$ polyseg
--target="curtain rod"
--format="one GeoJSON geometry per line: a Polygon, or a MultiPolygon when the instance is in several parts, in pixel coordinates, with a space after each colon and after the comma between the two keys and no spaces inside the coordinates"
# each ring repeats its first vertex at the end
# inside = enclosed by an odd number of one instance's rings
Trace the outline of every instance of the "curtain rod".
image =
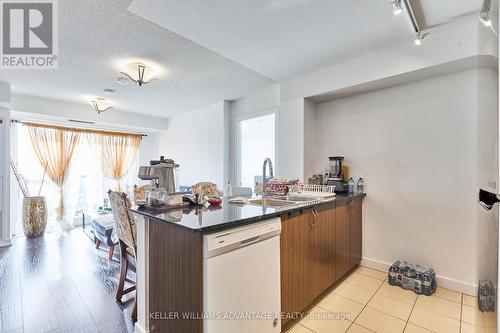
{"type": "Polygon", "coordinates": [[[141,133],[128,132],[108,130],[104,130],[88,128],[78,127],[70,127],[59,125],[48,124],[44,123],[40,123],[24,121],[19,120],[15,119],[10,119],[11,123],[30,124],[32,124],[40,126],[44,126],[50,128],[73,130],[78,131],[84,132],[107,133],[114,134],[137,135],[141,135],[141,137],[146,137],[149,135],[141,133]]]}

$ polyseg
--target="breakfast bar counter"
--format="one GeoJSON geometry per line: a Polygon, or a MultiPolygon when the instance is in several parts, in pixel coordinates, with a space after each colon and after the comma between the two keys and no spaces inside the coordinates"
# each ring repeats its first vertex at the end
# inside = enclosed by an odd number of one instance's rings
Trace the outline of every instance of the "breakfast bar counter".
{"type": "Polygon", "coordinates": [[[363,197],[367,194],[337,194],[334,198],[300,203],[295,203],[285,206],[277,207],[261,206],[250,204],[243,205],[228,203],[229,197],[223,197],[221,206],[212,206],[207,204],[203,206],[191,206],[181,209],[173,209],[161,212],[150,210],[146,208],[140,208],[136,206],[128,209],[133,213],[146,218],[152,219],[158,222],[169,223],[178,227],[197,232],[208,233],[250,224],[277,217],[284,213],[291,212],[313,206],[335,203],[339,204],[358,197],[363,197]]]}
{"type": "MultiPolygon", "coordinates": [[[[318,223],[318,227],[335,223],[335,208],[340,207],[344,220],[356,201],[360,207],[365,194],[337,194],[334,198],[298,203],[296,202],[278,207],[262,206],[250,204],[240,205],[229,203],[229,197],[224,197],[220,206],[194,206],[160,212],[136,207],[129,208],[129,212],[136,216],[137,238],[137,313],[136,332],[184,332],[203,333],[204,293],[203,287],[204,275],[203,261],[204,255],[204,237],[210,234],[253,224],[280,217],[282,221],[283,232],[295,239],[293,235],[295,227],[302,223],[310,223],[315,235],[320,236],[325,233],[314,226],[318,223]]],[[[282,294],[288,295],[287,286],[289,282],[285,279],[294,277],[285,272],[289,259],[282,254],[282,294]]],[[[302,305],[295,305],[294,301],[282,297],[282,311],[302,310],[302,305]]],[[[360,241],[352,241],[359,249],[351,252],[358,253],[355,257],[360,257],[361,245],[360,241]]],[[[347,261],[337,260],[345,263],[342,268],[342,274],[351,267],[347,261]]],[[[325,286],[334,282],[326,281],[325,286]]],[[[359,240],[361,236],[359,223],[359,240]]],[[[336,241],[330,244],[335,247],[336,241]]],[[[285,326],[286,321],[280,323],[285,326]]],[[[354,264],[358,261],[351,260],[354,264]]]]}

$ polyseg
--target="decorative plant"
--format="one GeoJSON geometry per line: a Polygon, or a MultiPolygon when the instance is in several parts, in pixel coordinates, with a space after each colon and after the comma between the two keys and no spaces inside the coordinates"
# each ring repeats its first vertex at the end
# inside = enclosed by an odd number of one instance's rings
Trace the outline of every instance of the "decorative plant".
{"type": "MultiPolygon", "coordinates": [[[[19,187],[22,193],[24,198],[29,197],[30,197],[30,193],[25,179],[19,171],[11,158],[10,160],[10,164],[19,187]]],[[[44,170],[40,186],[38,193],[38,197],[41,193],[44,182],[45,177],[47,168],[47,163],[44,168],[44,170]]]]}
{"type": "Polygon", "coordinates": [[[46,163],[45,166],[44,171],[43,173],[41,182],[38,193],[38,196],[40,196],[44,182],[47,169],[48,165],[48,163],[46,163]]]}

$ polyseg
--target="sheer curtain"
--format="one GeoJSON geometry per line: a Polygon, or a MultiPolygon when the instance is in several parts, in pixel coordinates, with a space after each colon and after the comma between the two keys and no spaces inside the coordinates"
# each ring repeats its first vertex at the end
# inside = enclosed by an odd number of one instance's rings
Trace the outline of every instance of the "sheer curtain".
{"type": "MultiPolygon", "coordinates": [[[[64,181],[60,175],[55,176],[54,168],[47,167],[47,175],[40,194],[46,197],[49,216],[47,229],[48,231],[71,227],[81,220],[81,212],[102,206],[108,190],[120,188],[129,194],[138,180],[138,152],[142,138],[140,134],[134,134],[36,124],[26,123],[19,123],[17,134],[17,164],[21,172],[26,179],[32,193],[36,194],[40,186],[44,166],[47,161],[53,161],[54,165],[63,165],[64,173],[64,181]],[[62,156],[70,157],[69,163],[55,163],[62,156]],[[109,161],[104,165],[103,160],[109,161]]],[[[17,214],[17,223],[21,233],[20,222],[20,209],[17,214]]],[[[19,204],[22,198],[18,197],[19,204]]]]}
{"type": "Polygon", "coordinates": [[[137,157],[140,145],[142,139],[141,135],[131,134],[125,134],[116,135],[112,134],[88,133],[87,137],[91,145],[97,153],[97,156],[100,161],[103,174],[116,182],[116,191],[123,191],[122,180],[127,174],[137,157]]]}
{"type": "Polygon", "coordinates": [[[68,173],[70,169],[74,154],[81,137],[80,133],[63,130],[38,124],[27,123],[24,124],[27,128],[35,154],[42,167],[46,170],[46,174],[54,184],[58,185],[59,191],[59,203],[57,209],[57,213],[56,220],[60,222],[62,227],[72,226],[72,221],[65,220],[64,191],[64,186],[68,173]]]}

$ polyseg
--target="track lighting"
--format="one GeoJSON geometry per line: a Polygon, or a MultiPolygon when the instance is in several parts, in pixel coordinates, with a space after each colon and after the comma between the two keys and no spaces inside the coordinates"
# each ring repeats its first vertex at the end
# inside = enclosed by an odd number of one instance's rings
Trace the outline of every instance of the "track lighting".
{"type": "MultiPolygon", "coordinates": [[[[416,36],[414,43],[418,46],[422,45],[424,38],[430,34],[428,33],[423,33],[421,28],[415,15],[411,2],[408,0],[392,0],[393,12],[394,15],[400,15],[403,10],[403,1],[404,3],[404,7],[407,11],[410,22],[415,32],[416,36]]],[[[493,1],[491,0],[484,0],[487,1],[493,1]]]]}
{"type": "Polygon", "coordinates": [[[490,16],[491,9],[492,5],[492,0],[483,0],[483,4],[480,12],[480,16],[479,18],[482,23],[487,27],[491,27],[492,26],[492,22],[490,16]]]}
{"type": "Polygon", "coordinates": [[[481,17],[480,16],[480,21],[482,22],[484,26],[489,27],[493,26],[492,25],[492,23],[490,19],[489,18],[485,19],[481,17]]]}
{"type": "Polygon", "coordinates": [[[401,14],[403,10],[402,8],[402,4],[401,1],[403,0],[395,0],[392,2],[393,10],[393,14],[397,16],[401,14]]]}
{"type": "Polygon", "coordinates": [[[418,31],[416,34],[416,37],[414,43],[418,46],[422,45],[424,38],[425,38],[430,34],[428,33],[423,33],[422,31],[418,31]]]}

